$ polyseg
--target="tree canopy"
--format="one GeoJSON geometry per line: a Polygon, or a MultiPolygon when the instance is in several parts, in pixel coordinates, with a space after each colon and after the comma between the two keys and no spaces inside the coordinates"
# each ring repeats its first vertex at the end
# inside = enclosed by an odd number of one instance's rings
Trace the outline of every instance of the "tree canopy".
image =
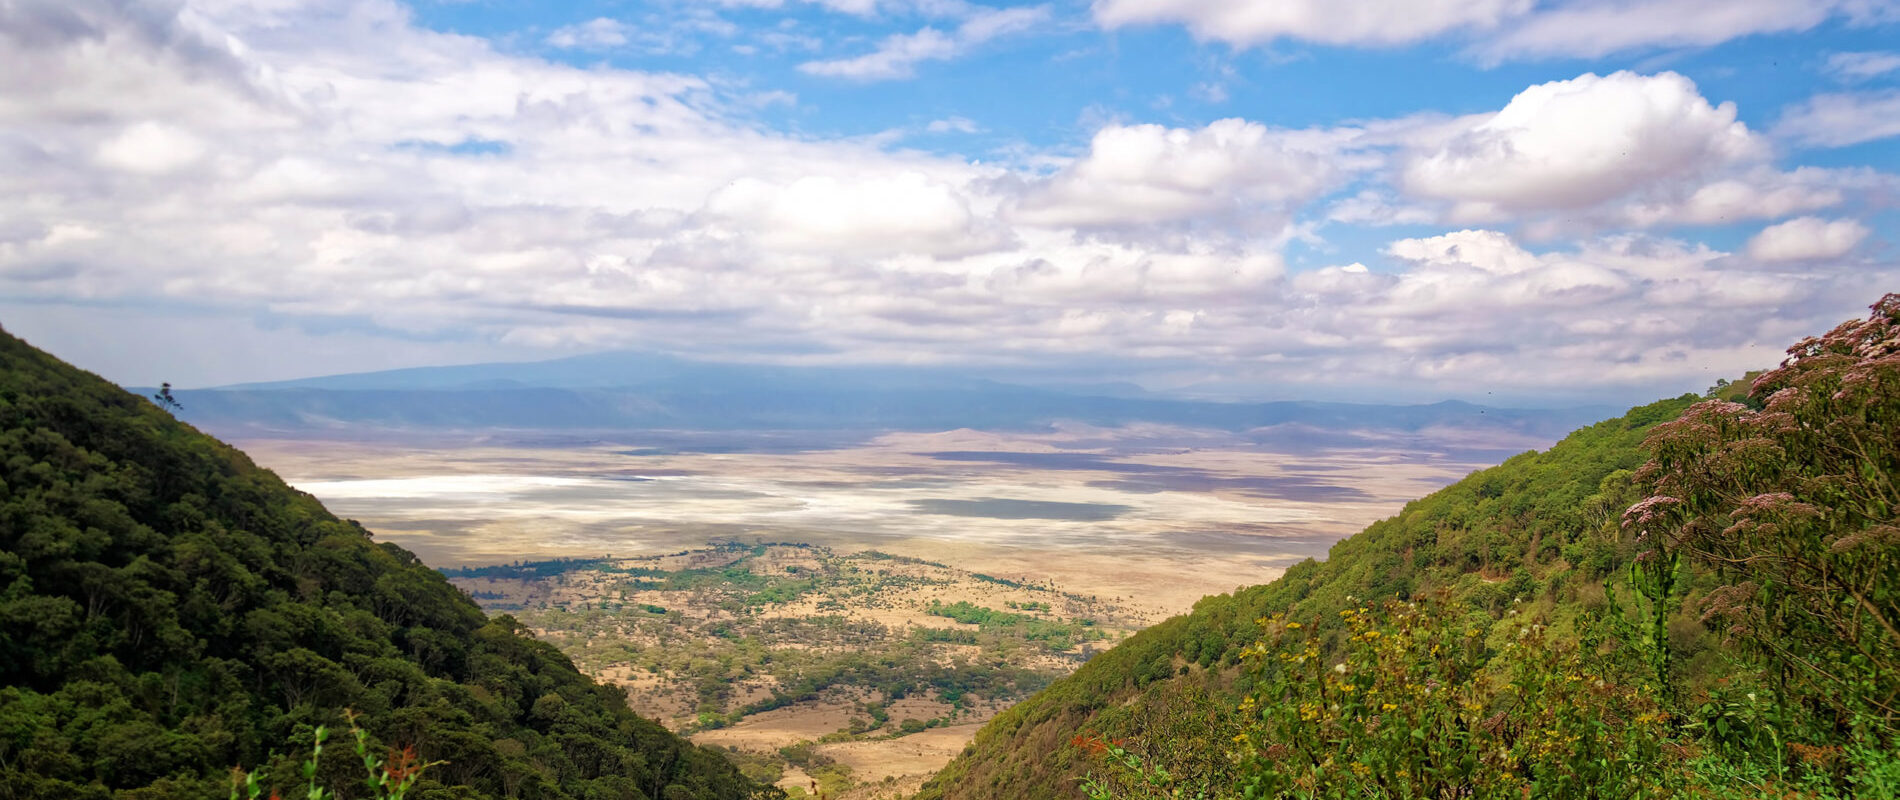
{"type": "MultiPolygon", "coordinates": [[[[409,796],[425,800],[738,798],[777,793],[745,780],[727,761],[630,712],[621,690],[596,684],[508,616],[491,620],[446,580],[400,547],[376,542],[356,523],[339,519],[240,453],[176,420],[158,406],[0,332],[0,800],[194,800],[226,796],[231,768],[261,769],[272,787],[301,784],[295,752],[321,724],[338,728],[347,708],[378,746],[411,746],[427,761],[440,761],[409,796]]],[[[328,786],[360,786],[361,763],[336,750],[318,764],[328,786]]]]}

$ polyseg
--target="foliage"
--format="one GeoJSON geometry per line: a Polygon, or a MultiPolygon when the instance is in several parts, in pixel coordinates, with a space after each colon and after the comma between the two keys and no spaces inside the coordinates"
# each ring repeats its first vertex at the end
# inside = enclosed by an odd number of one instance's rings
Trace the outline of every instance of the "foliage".
{"type": "Polygon", "coordinates": [[[1346,642],[1328,657],[1313,625],[1278,616],[1261,620],[1265,636],[1248,651],[1249,670],[1260,678],[1239,708],[1248,721],[1232,745],[1239,768],[1230,782],[1184,787],[1161,766],[1148,766],[1120,748],[1105,748],[1111,765],[1142,776],[1133,784],[1094,778],[1084,784],[1091,798],[1205,796],[1210,797],[1369,798],[1522,797],[1667,796],[1679,781],[1679,755],[1663,748],[1665,715],[1649,687],[1631,681],[1616,661],[1588,648],[1558,641],[1543,624],[1523,619],[1512,638],[1494,651],[1461,608],[1441,601],[1387,602],[1382,607],[1364,606],[1341,611],[1346,642]]]}
{"type": "Polygon", "coordinates": [[[1262,679],[1241,706],[1260,715],[1261,725],[1249,727],[1240,786],[1249,797],[1580,797],[1599,793],[1606,787],[1625,787],[1622,797],[1642,797],[1664,789],[1667,765],[1660,748],[1663,714],[1649,689],[1618,674],[1618,665],[1573,643],[1559,643],[1542,623],[1525,620],[1495,655],[1459,608],[1439,602],[1407,603],[1389,601],[1381,611],[1366,607],[1341,611],[1348,641],[1339,660],[1322,659],[1320,644],[1304,625],[1282,618],[1265,620],[1266,637],[1251,651],[1262,679]]]}
{"type": "MultiPolygon", "coordinates": [[[[300,763],[271,754],[277,743],[311,740],[315,729],[343,723],[337,709],[352,706],[374,752],[389,740],[411,743],[422,760],[447,762],[418,778],[409,795],[416,799],[659,797],[676,785],[690,797],[746,797],[763,791],[715,753],[692,746],[628,710],[624,693],[584,678],[554,647],[531,639],[512,617],[487,618],[468,598],[402,548],[373,542],[360,526],[341,520],[232,449],[178,422],[157,406],[0,333],[0,800],[162,800],[222,796],[232,764],[249,764],[264,790],[307,784],[300,763]]],[[[318,782],[357,798],[348,754],[328,750],[314,761],[318,782]]]]}
{"type": "MultiPolygon", "coordinates": [[[[369,734],[357,726],[354,712],[346,712],[355,744],[355,751],[362,763],[366,774],[365,783],[370,792],[367,800],[403,800],[428,768],[442,765],[447,762],[422,762],[413,747],[390,747],[386,758],[375,755],[369,734]]],[[[318,785],[317,770],[329,729],[323,725],[315,729],[311,754],[301,764],[305,800],[336,800],[337,794],[318,785]]],[[[260,800],[265,796],[258,774],[233,769],[230,800],[260,800]]],[[[270,797],[278,798],[273,791],[270,797]]]]}
{"type": "MultiPolygon", "coordinates": [[[[1026,640],[1046,642],[1055,650],[1067,650],[1077,642],[1107,638],[1105,633],[1093,630],[1080,622],[1064,623],[1041,619],[1031,615],[1006,612],[975,605],[964,600],[946,604],[933,600],[927,610],[932,615],[945,617],[960,623],[978,625],[980,631],[987,633],[1003,631],[1012,632],[1026,640]]],[[[1044,611],[1048,609],[1047,603],[1038,603],[1044,611]]]]}
{"type": "MultiPolygon", "coordinates": [[[[1618,512],[1639,498],[1628,479],[1647,457],[1641,446],[1651,427],[1676,417],[1699,398],[1687,395],[1633,409],[1624,416],[1578,430],[1545,452],[1521,454],[1405,506],[1400,513],[1334,545],[1326,560],[1297,563],[1273,582],[1202,599],[1191,613],[1168,620],[1131,637],[987,724],[970,749],[923,788],[920,798],[1062,796],[1096,765],[1086,749],[1067,746],[1080,729],[1125,744],[1124,750],[1185,780],[1225,786],[1236,778],[1237,767],[1220,748],[1238,729],[1232,714],[1254,679],[1242,669],[1243,654],[1266,633],[1258,621],[1276,614],[1315,625],[1310,632],[1327,649],[1345,640],[1341,611],[1384,599],[1406,600],[1445,593],[1468,609],[1488,646],[1500,646],[1514,636],[1521,615],[1541,615],[1556,635],[1576,631],[1584,617],[1610,613],[1604,583],[1622,581],[1635,550],[1617,531],[1618,512]]],[[[1663,635],[1673,663],[1704,669],[1712,648],[1679,604],[1663,609],[1663,635]]],[[[1629,609],[1647,622],[1650,612],[1626,586],[1629,609]]],[[[1670,590],[1678,600],[1694,589],[1687,582],[1670,590]]]]}
{"type": "Polygon", "coordinates": [[[1795,703],[1830,707],[1836,728],[1864,721],[1882,727],[1889,742],[1900,729],[1900,488],[1893,477],[1900,471],[1900,294],[1890,294],[1874,305],[1870,319],[1845,322],[1825,336],[1796,343],[1781,366],[1756,378],[1748,395],[1755,407],[1721,399],[1698,403],[1677,420],[1657,427],[1646,444],[1655,456],[1635,477],[1651,495],[1630,509],[1624,523],[1652,542],[1652,553],[1683,552],[1721,577],[1723,582],[1703,603],[1708,617],[1782,667],[1783,687],[1795,703]]]}

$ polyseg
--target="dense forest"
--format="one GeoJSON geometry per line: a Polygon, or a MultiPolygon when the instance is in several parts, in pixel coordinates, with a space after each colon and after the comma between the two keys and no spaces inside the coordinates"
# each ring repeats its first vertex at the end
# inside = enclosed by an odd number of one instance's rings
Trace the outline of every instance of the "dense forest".
{"type": "Polygon", "coordinates": [[[1897,797],[1900,789],[1900,491],[1900,295],[1887,295],[1869,316],[1794,345],[1782,366],[1747,382],[1652,404],[1576,432],[1545,452],[1523,454],[1420,500],[1265,585],[1202,600],[1192,612],[1143,631],[990,722],[964,754],[926,786],[920,798],[1111,797],[1897,797]]]}
{"type": "Polygon", "coordinates": [[[403,747],[430,766],[407,796],[420,799],[673,800],[778,796],[777,790],[752,784],[718,754],[693,746],[630,711],[621,690],[595,684],[552,646],[532,639],[511,617],[487,618],[475,604],[412,555],[331,514],[234,450],[177,421],[159,407],[0,332],[0,800],[199,800],[230,795],[234,767],[253,773],[262,789],[303,797],[312,781],[346,799],[369,796],[362,759],[347,747],[328,748],[306,776],[302,764],[319,726],[341,729],[351,710],[372,754],[403,747]]]}

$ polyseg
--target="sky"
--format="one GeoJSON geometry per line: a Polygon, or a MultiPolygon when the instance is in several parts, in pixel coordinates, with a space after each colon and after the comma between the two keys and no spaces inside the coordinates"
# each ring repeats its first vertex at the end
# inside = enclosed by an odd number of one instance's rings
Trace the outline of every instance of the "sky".
{"type": "Polygon", "coordinates": [[[538,359],[617,349],[784,364],[929,364],[1052,381],[1131,382],[1159,391],[1228,399],[1499,399],[1517,403],[1642,402],[1771,365],[1800,337],[1822,333],[1900,284],[1900,0],[1079,0],[1018,4],[933,0],[255,0],[5,0],[0,3],[0,327],[122,384],[202,386],[420,365],[538,359]]]}

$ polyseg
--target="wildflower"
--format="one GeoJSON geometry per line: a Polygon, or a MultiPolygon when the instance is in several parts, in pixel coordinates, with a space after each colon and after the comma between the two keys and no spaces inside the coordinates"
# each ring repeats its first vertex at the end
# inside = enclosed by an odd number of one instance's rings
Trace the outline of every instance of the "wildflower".
{"type": "Polygon", "coordinates": [[[1340,674],[1345,674],[1348,670],[1348,665],[1344,662],[1340,662],[1334,666],[1333,671],[1340,674]]]}
{"type": "Polygon", "coordinates": [[[1291,622],[1286,624],[1287,629],[1299,629],[1302,627],[1301,623],[1295,622],[1291,622]]]}

